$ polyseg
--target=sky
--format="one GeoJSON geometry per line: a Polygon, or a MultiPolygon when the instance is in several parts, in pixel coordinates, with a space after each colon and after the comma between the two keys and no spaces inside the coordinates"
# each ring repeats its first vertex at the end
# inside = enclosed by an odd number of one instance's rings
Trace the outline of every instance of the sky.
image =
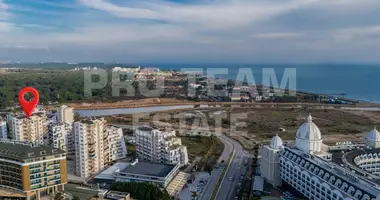
{"type": "Polygon", "coordinates": [[[76,62],[115,62],[138,63],[267,63],[328,63],[332,62],[351,63],[380,63],[380,0],[203,0],[0,0],[0,61],[9,60],[27,62],[53,61],[76,62]]]}

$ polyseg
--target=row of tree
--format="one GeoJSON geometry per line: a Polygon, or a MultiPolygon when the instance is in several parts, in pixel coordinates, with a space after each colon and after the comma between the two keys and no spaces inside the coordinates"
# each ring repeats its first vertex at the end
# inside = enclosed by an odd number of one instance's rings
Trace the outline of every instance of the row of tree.
{"type": "Polygon", "coordinates": [[[123,192],[128,192],[134,199],[153,200],[172,200],[173,198],[168,194],[166,190],[162,190],[158,187],[155,185],[148,183],[125,182],[124,182],[116,182],[112,184],[110,189],[113,190],[123,192]]]}

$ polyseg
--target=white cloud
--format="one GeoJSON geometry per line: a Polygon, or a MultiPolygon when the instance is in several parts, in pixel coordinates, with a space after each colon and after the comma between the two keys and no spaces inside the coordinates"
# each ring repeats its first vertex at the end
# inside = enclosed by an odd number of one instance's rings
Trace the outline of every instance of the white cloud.
{"type": "Polygon", "coordinates": [[[212,3],[204,4],[196,4],[196,3],[188,5],[171,3],[164,3],[161,1],[157,1],[148,3],[138,4],[131,6],[119,6],[106,0],[77,0],[82,4],[92,8],[104,11],[115,16],[127,18],[149,19],[156,20],[162,20],[173,23],[181,23],[205,26],[215,28],[230,28],[234,27],[245,26],[260,20],[264,20],[277,15],[297,8],[301,6],[316,2],[318,0],[301,0],[279,1],[274,2],[266,1],[247,1],[243,0],[227,1],[213,1],[212,3]]]}
{"type": "Polygon", "coordinates": [[[281,39],[298,38],[303,36],[303,35],[299,33],[268,33],[264,34],[256,34],[252,35],[253,38],[260,39],[281,39]]]}

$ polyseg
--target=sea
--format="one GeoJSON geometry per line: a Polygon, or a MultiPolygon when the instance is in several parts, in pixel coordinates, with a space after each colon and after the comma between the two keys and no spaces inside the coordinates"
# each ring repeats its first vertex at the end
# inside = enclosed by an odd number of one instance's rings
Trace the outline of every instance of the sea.
{"type": "Polygon", "coordinates": [[[236,80],[240,69],[241,70],[245,68],[250,68],[256,84],[263,83],[263,71],[273,70],[280,85],[283,75],[286,70],[291,71],[291,70],[295,71],[295,86],[297,91],[309,92],[329,95],[379,103],[380,103],[380,64],[155,64],[149,66],[154,66],[161,69],[184,70],[199,68],[203,70],[203,75],[207,76],[207,71],[214,71],[222,73],[214,77],[236,80]]]}

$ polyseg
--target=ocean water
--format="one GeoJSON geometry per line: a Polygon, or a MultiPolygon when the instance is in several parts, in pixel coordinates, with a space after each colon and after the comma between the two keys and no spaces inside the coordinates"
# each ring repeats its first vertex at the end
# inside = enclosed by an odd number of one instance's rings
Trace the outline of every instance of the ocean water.
{"type": "Polygon", "coordinates": [[[236,79],[240,68],[251,68],[254,79],[256,83],[262,83],[263,69],[266,68],[273,68],[277,77],[279,84],[282,79],[285,68],[295,68],[296,72],[296,89],[299,91],[305,91],[339,96],[361,100],[376,102],[380,102],[380,65],[358,64],[298,64],[294,65],[288,64],[244,64],[246,65],[238,64],[221,64],[223,65],[209,64],[160,64],[154,65],[162,69],[173,69],[180,70],[186,68],[202,68],[206,76],[207,69],[224,68],[228,68],[228,74],[218,75],[218,77],[232,79],[236,79]],[[345,94],[343,96],[339,94],[345,94]]]}

